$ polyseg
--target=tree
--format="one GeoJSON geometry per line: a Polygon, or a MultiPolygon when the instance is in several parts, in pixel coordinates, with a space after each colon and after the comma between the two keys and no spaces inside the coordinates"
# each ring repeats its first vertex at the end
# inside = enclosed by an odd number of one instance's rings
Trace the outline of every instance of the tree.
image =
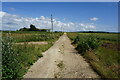
{"type": "Polygon", "coordinates": [[[22,28],[18,31],[28,31],[29,29],[25,27],[23,28],[22,28]]]}
{"type": "Polygon", "coordinates": [[[28,30],[33,31],[38,31],[38,30],[32,23],[30,26],[30,29],[28,30]]]}

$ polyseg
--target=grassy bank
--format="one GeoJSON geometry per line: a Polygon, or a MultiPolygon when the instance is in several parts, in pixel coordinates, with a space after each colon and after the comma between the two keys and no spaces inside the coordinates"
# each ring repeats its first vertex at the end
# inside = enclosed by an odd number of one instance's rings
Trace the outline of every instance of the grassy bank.
{"type": "Polygon", "coordinates": [[[42,52],[43,52],[50,48],[53,44],[53,42],[55,42],[59,37],[60,35],[61,37],[62,33],[45,33],[35,32],[37,33],[33,32],[13,32],[11,33],[7,32],[3,32],[2,49],[2,69],[3,67],[2,72],[2,78],[5,79],[11,79],[22,78],[23,76],[27,71],[31,65],[41,57],[43,57],[42,52]],[[14,43],[19,42],[30,42],[33,41],[45,41],[49,43],[44,45],[36,44],[28,44],[26,43],[17,45],[14,43]],[[38,36],[35,36],[36,35],[38,36]]]}
{"type": "Polygon", "coordinates": [[[120,64],[119,66],[120,60],[120,55],[118,49],[118,36],[119,34],[103,33],[68,33],[68,35],[72,41],[72,42],[75,46],[78,51],[90,64],[97,73],[103,78],[120,78],[119,76],[120,74],[120,64]]]}

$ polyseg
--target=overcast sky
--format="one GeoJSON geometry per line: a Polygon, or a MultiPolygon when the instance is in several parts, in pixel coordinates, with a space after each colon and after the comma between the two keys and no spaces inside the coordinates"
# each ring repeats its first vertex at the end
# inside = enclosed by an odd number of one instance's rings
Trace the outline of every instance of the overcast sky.
{"type": "Polygon", "coordinates": [[[47,2],[8,2],[3,2],[2,7],[3,10],[0,12],[0,16],[4,22],[0,22],[1,25],[3,23],[3,30],[16,30],[23,27],[29,27],[30,24],[34,24],[37,28],[47,28],[51,29],[50,15],[53,14],[54,22],[54,30],[74,31],[104,31],[117,32],[118,28],[118,3],[116,2],[73,2],[60,2],[56,3],[52,2],[51,3],[47,2]]]}

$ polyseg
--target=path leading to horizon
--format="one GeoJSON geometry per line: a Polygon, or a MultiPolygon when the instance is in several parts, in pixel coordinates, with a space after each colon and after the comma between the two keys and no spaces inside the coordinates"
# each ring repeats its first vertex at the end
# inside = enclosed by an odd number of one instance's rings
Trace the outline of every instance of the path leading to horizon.
{"type": "Polygon", "coordinates": [[[45,52],[43,53],[43,57],[41,58],[31,66],[27,73],[24,76],[24,78],[99,78],[99,77],[92,69],[82,56],[80,54],[79,55],[72,44],[71,46],[71,42],[68,37],[66,33],[64,33],[55,43],[52,47],[45,52]]]}

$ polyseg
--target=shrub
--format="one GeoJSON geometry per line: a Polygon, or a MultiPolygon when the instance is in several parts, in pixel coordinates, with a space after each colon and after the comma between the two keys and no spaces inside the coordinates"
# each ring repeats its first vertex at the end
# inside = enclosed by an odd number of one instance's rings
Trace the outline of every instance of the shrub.
{"type": "Polygon", "coordinates": [[[78,35],[74,40],[73,44],[77,44],[80,40],[80,37],[78,35]]]}
{"type": "Polygon", "coordinates": [[[14,79],[19,76],[18,73],[20,68],[17,58],[17,54],[15,53],[13,47],[12,49],[13,44],[12,46],[12,40],[8,35],[2,42],[2,74],[3,78],[8,78],[6,79],[14,78],[14,79]]]}
{"type": "Polygon", "coordinates": [[[84,41],[79,43],[78,44],[76,49],[81,53],[83,53],[87,51],[85,50],[89,50],[89,45],[85,42],[84,41]]]}
{"type": "Polygon", "coordinates": [[[91,36],[91,34],[88,39],[87,38],[86,42],[92,50],[95,49],[97,49],[99,47],[100,43],[95,36],[91,36]]]}
{"type": "MultiPolygon", "coordinates": [[[[75,48],[81,53],[83,53],[89,50],[93,50],[98,48],[100,45],[100,43],[97,39],[97,38],[91,35],[87,36],[86,38],[82,39],[81,39],[77,37],[76,38],[74,42],[74,43],[78,43],[77,47],[75,48]]],[[[81,38],[82,38],[82,37],[81,36],[81,38]]]]}

